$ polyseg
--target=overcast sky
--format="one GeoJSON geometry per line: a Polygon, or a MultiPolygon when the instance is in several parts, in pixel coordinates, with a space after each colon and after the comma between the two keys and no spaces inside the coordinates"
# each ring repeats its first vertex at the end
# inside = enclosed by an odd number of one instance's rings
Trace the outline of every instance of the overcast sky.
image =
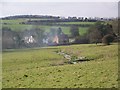
{"type": "Polygon", "coordinates": [[[0,16],[1,17],[12,15],[12,16],[15,15],[45,15],[63,16],[67,17],[69,16],[73,16],[82,17],[80,16],[87,17],[117,17],[118,15],[118,2],[103,2],[105,1],[101,2],[33,2],[35,0],[30,0],[31,2],[24,2],[21,0],[21,2],[15,2],[15,0],[13,0],[10,2],[6,0],[5,0],[1,2],[0,3],[2,5],[1,9],[2,9],[0,16]]]}

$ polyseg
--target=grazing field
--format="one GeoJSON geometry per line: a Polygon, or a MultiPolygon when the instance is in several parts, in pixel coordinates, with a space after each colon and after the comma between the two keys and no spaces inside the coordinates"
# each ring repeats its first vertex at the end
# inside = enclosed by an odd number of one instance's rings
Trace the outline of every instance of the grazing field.
{"type": "Polygon", "coordinates": [[[3,70],[3,88],[117,88],[118,86],[118,48],[117,44],[114,43],[114,44],[107,46],[98,45],[90,44],[73,45],[65,46],[56,46],[44,48],[23,49],[11,50],[9,50],[3,51],[3,56],[2,54],[3,60],[3,64],[2,62],[3,70]],[[84,61],[79,63],[73,64],[71,64],[65,63],[69,60],[66,60],[63,56],[56,53],[56,51],[62,51],[71,55],[78,56],[76,57],[81,56],[92,59],[89,61],[84,61]]]}
{"type": "MultiPolygon", "coordinates": [[[[65,34],[70,35],[71,34],[70,31],[70,26],[61,26],[57,25],[59,26],[54,25],[50,26],[51,25],[31,25],[21,24],[19,23],[24,22],[28,20],[30,20],[26,18],[27,19],[21,19],[7,20],[2,20],[2,23],[6,23],[7,24],[2,24],[2,27],[7,27],[13,30],[14,31],[23,31],[27,29],[27,30],[36,28],[40,28],[41,29],[46,31],[44,32],[49,32],[51,28],[56,28],[56,29],[60,27],[61,27],[62,30],[65,34]]],[[[69,25],[74,24],[72,25],[77,24],[79,24],[77,25],[82,24],[88,24],[92,25],[96,22],[62,22],[58,24],[67,24],[69,25]]],[[[89,27],[79,27],[79,31],[80,35],[84,35],[87,31],[89,27]]],[[[32,20],[47,20],[45,19],[30,19],[32,20]]]]}
{"type": "Polygon", "coordinates": [[[2,20],[2,23],[14,24],[18,24],[22,22],[24,22],[28,20],[53,20],[51,19],[41,19],[43,18],[40,19],[36,18],[38,19],[34,18],[30,19],[32,18],[23,18],[25,19],[19,18],[21,19],[16,19],[6,20],[2,20]]]}
{"type": "MultiPolygon", "coordinates": [[[[60,26],[52,26],[42,25],[36,26],[38,25],[22,25],[16,24],[18,25],[13,24],[15,25],[3,25],[3,27],[8,27],[12,29],[14,31],[22,31],[36,28],[40,28],[41,29],[46,31],[44,32],[49,32],[51,28],[56,28],[56,29],[60,27],[61,27],[62,30],[65,34],[70,35],[70,27],[60,26]]],[[[89,27],[80,27],[79,30],[80,35],[83,35],[87,32],[88,28],[89,27]]]]}
{"type": "MultiPolygon", "coordinates": [[[[11,24],[18,24],[22,22],[28,21],[27,20],[52,20],[52,19],[35,19],[35,18],[31,18],[32,19],[26,18],[26,19],[11,19],[11,20],[2,20],[2,23],[9,23],[10,24],[11,23],[11,24]]],[[[94,24],[95,22],[87,22],[86,20],[85,22],[56,22],[61,24],[94,24]]],[[[54,19],[53,19],[54,20],[54,19]]]]}
{"type": "Polygon", "coordinates": [[[95,22],[61,22],[61,24],[95,24],[95,22]]]}

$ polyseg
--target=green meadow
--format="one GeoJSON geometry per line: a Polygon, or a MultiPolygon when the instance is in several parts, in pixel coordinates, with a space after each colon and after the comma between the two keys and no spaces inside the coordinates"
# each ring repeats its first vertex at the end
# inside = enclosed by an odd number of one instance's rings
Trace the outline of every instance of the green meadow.
{"type": "Polygon", "coordinates": [[[61,24],[79,24],[77,25],[82,24],[94,24],[96,22],[61,22],[61,24]]]}
{"type": "MultiPolygon", "coordinates": [[[[19,31],[17,32],[22,31],[23,31],[27,29],[27,30],[37,28],[39,28],[45,31],[45,32],[49,32],[51,28],[57,28],[61,27],[62,30],[65,34],[70,35],[70,26],[61,26],[57,25],[59,26],[51,25],[53,26],[47,25],[31,25],[21,24],[19,23],[24,22],[28,20],[30,20],[26,18],[27,19],[18,19],[6,20],[2,20],[2,23],[8,23],[6,24],[2,24],[2,27],[6,27],[10,28],[14,31],[19,31]]],[[[76,24],[80,25],[78,24],[88,24],[92,25],[96,22],[62,22],[59,24],[66,24],[71,25],[72,23],[72,25],[76,24]]],[[[84,35],[87,31],[89,27],[79,27],[79,31],[80,35],[84,35]]],[[[47,19],[39,19],[41,20],[45,20],[47,19]]],[[[36,20],[36,19],[30,19],[32,20],[36,20]]],[[[38,20],[39,20],[38,18],[37,21],[38,20]]]]}
{"type": "Polygon", "coordinates": [[[104,46],[100,44],[99,45],[91,44],[70,45],[66,46],[54,46],[41,48],[25,49],[18,49],[4,50],[2,56],[2,70],[3,75],[2,79],[2,87],[5,88],[118,88],[118,45],[115,43],[111,44],[113,45],[104,46]],[[67,60],[63,57],[63,56],[56,53],[56,51],[63,51],[66,53],[79,57],[81,56],[86,57],[92,59],[89,61],[84,61],[79,63],[73,64],[65,63],[69,61],[67,60]]]}

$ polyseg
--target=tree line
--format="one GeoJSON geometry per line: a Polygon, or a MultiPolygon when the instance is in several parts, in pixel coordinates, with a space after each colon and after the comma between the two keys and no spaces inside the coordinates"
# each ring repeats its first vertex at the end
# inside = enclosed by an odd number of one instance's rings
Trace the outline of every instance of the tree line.
{"type": "Polygon", "coordinates": [[[71,32],[72,30],[72,36],[76,37],[75,38],[75,42],[73,43],[97,43],[95,44],[100,43],[101,43],[101,42],[105,44],[105,45],[109,45],[110,43],[110,42],[114,41],[118,41],[119,37],[118,25],[118,21],[116,20],[114,21],[110,24],[105,22],[101,22],[99,21],[95,23],[95,24],[90,27],[89,27],[88,31],[85,35],[81,36],[78,34],[79,30],[78,27],[73,26],[71,32]]]}
{"type": "MultiPolygon", "coordinates": [[[[120,31],[118,29],[118,22],[120,21],[116,20],[114,21],[111,22],[113,23],[100,22],[100,21],[95,23],[94,25],[90,26],[86,34],[85,34],[81,36],[79,33],[79,27],[74,25],[73,24],[70,28],[70,35],[66,36],[67,35],[63,35],[69,38],[70,39],[68,40],[73,39],[73,41],[71,42],[69,41],[69,44],[85,44],[94,43],[98,44],[96,43],[101,43],[101,42],[105,44],[105,45],[109,45],[110,43],[110,42],[114,41],[118,41],[119,39],[119,35],[120,31]]],[[[46,45],[42,42],[43,38],[45,38],[49,36],[54,36],[59,34],[62,33],[62,29],[61,28],[55,29],[53,29],[51,28],[49,33],[51,34],[45,34],[45,30],[40,29],[38,28],[34,28],[29,30],[19,31],[21,32],[16,32],[12,30],[9,28],[3,27],[2,30],[2,43],[3,49],[16,48],[37,47],[41,47],[46,45]]],[[[62,39],[64,39],[63,37],[62,39]]]]}

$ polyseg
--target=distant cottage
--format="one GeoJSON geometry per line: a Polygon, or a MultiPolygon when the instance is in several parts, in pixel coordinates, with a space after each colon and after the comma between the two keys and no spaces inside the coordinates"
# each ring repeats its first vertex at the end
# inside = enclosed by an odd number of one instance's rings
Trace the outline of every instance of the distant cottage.
{"type": "Polygon", "coordinates": [[[58,35],[59,43],[60,44],[68,44],[69,43],[69,39],[68,35],[67,35],[63,33],[60,35],[58,35]]]}
{"type": "Polygon", "coordinates": [[[29,47],[27,48],[34,47],[40,47],[45,46],[60,45],[66,45],[70,42],[69,41],[68,35],[64,34],[62,31],[59,33],[50,34],[52,33],[50,32],[46,34],[48,35],[45,35],[45,33],[38,29],[26,30],[20,32],[16,32],[11,30],[7,28],[3,28],[2,35],[2,48],[5,49],[21,48],[24,48],[29,47]]]}
{"type": "Polygon", "coordinates": [[[40,45],[44,42],[42,42],[42,38],[38,35],[39,33],[38,34],[39,30],[38,31],[36,30],[26,30],[22,32],[21,32],[20,36],[21,38],[21,42],[22,46],[29,47],[34,47],[38,46],[36,47],[40,46],[42,46],[40,45]]]}
{"type": "Polygon", "coordinates": [[[46,40],[43,41],[48,43],[45,44],[52,45],[64,45],[69,43],[69,40],[68,35],[67,35],[63,33],[59,34],[61,35],[57,35],[57,34],[53,36],[49,35],[48,36],[46,39],[46,40]]]}

